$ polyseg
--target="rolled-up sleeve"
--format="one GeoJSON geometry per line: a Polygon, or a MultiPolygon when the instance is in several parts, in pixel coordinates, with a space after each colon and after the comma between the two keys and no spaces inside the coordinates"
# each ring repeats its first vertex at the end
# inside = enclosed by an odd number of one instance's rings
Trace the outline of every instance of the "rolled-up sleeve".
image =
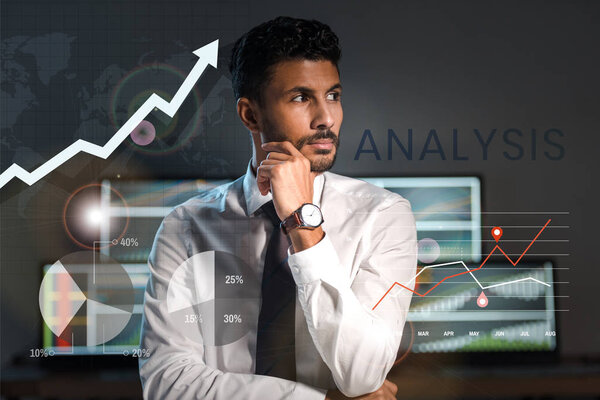
{"type": "Polygon", "coordinates": [[[396,358],[412,294],[409,290],[395,288],[381,303],[374,307],[395,282],[404,283],[411,281],[416,272],[417,243],[415,221],[408,201],[394,194],[394,200],[374,211],[360,243],[364,249],[358,270],[352,279],[348,275],[348,267],[341,264],[338,255],[346,249],[335,248],[327,233],[319,243],[305,250],[289,255],[288,262],[297,285],[299,300],[305,316],[312,339],[323,360],[330,370],[338,389],[347,396],[354,397],[375,391],[382,385],[396,358]]]}
{"type": "Polygon", "coordinates": [[[177,209],[163,221],[157,233],[148,262],[151,274],[145,293],[144,302],[144,312],[140,347],[148,351],[151,356],[139,359],[139,370],[145,399],[254,399],[258,400],[271,399],[325,399],[325,391],[304,384],[268,376],[226,372],[207,365],[204,360],[204,349],[201,343],[191,340],[170,323],[166,302],[169,281],[177,267],[187,260],[188,254],[186,243],[190,236],[189,228],[183,216],[177,209]]]}

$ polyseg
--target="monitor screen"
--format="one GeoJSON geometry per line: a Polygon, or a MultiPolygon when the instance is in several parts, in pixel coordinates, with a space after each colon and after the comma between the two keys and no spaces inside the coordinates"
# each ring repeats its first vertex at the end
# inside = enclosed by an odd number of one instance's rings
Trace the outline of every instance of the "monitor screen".
{"type": "MultiPolygon", "coordinates": [[[[413,295],[402,346],[415,353],[553,350],[556,346],[551,263],[509,265],[489,262],[483,269],[440,282],[446,277],[477,266],[481,258],[481,216],[479,179],[474,177],[427,178],[360,178],[403,196],[410,201],[416,221],[419,244],[419,264],[415,291],[421,293],[431,291],[425,296],[413,295]],[[486,298],[486,307],[477,305],[482,292],[486,298]]],[[[109,210],[111,218],[100,227],[103,241],[114,237],[114,229],[124,225],[123,220],[127,219],[127,234],[117,246],[102,246],[100,253],[119,263],[130,278],[133,303],[128,311],[132,315],[117,333],[102,345],[95,345],[94,336],[106,333],[100,330],[101,313],[111,314],[105,308],[82,306],[76,311],[68,306],[66,313],[75,317],[60,333],[44,324],[44,347],[60,354],[129,354],[138,348],[139,343],[144,291],[149,274],[146,263],[156,232],[163,218],[177,205],[205,190],[227,182],[221,181],[185,180],[181,181],[105,181],[101,207],[109,210]],[[80,337],[68,341],[69,332],[80,337]]],[[[61,308],[55,305],[56,291],[62,290],[58,284],[54,288],[51,283],[41,299],[48,311],[44,318],[60,313],[61,308]]],[[[81,288],[66,287],[72,299],[86,297],[77,293],[81,288]]],[[[89,303],[109,303],[105,296],[89,303]]],[[[77,271],[70,266],[68,273],[77,276],[77,271]]],[[[396,286],[389,295],[405,289],[396,286]]],[[[82,285],[86,285],[81,278],[72,278],[82,285]]],[[[46,274],[54,266],[44,266],[46,274]]]]}
{"type": "MultiPolygon", "coordinates": [[[[403,351],[417,353],[537,351],[552,351],[556,348],[555,317],[552,263],[522,263],[516,268],[508,263],[495,263],[489,262],[480,270],[444,281],[425,296],[413,295],[402,342],[403,351]],[[477,305],[481,300],[481,293],[485,293],[485,306],[477,305]]],[[[130,277],[135,295],[133,308],[130,319],[116,336],[102,345],[88,345],[86,331],[77,331],[78,325],[82,329],[93,329],[98,321],[98,312],[82,306],[67,328],[66,335],[81,334],[82,340],[74,346],[57,336],[44,324],[44,348],[53,351],[58,355],[107,354],[130,354],[138,348],[139,343],[144,290],[149,276],[147,264],[121,264],[130,277]]],[[[446,277],[466,270],[465,266],[454,264],[431,268],[420,266],[416,278],[415,291],[425,293],[446,277]]],[[[55,277],[54,290],[44,292],[46,304],[51,305],[61,286],[55,277]]],[[[388,295],[393,296],[405,289],[398,287],[388,295]]],[[[77,298],[77,290],[68,292],[70,298],[77,298]]],[[[46,272],[53,266],[47,265],[43,268],[46,272]]],[[[61,308],[55,306],[57,315],[61,308]]]]}
{"type": "Polygon", "coordinates": [[[481,229],[480,180],[475,177],[432,177],[410,178],[391,178],[359,178],[365,181],[399,194],[410,201],[416,224],[419,243],[419,253],[425,262],[430,256],[439,261],[461,260],[466,261],[479,261],[481,257],[481,229]]]}
{"type": "MultiPolygon", "coordinates": [[[[556,347],[556,329],[553,281],[553,266],[552,262],[534,263],[522,262],[516,267],[509,263],[487,262],[481,269],[444,280],[444,278],[469,270],[477,269],[478,265],[468,266],[461,264],[453,264],[419,267],[416,279],[415,291],[426,296],[413,295],[408,317],[409,323],[404,331],[403,347],[409,347],[415,353],[537,351],[553,351],[556,347]]],[[[395,287],[396,294],[407,289],[395,287]]]]}
{"type": "MultiPolygon", "coordinates": [[[[481,261],[481,229],[480,180],[475,177],[431,177],[409,178],[374,178],[359,178],[399,194],[410,201],[416,222],[420,254],[435,258],[440,261],[462,260],[466,261],[481,261]]],[[[146,262],[156,232],[162,220],[175,206],[196,195],[201,191],[213,188],[228,181],[185,180],[187,181],[103,181],[107,195],[102,200],[110,211],[112,226],[104,224],[101,228],[104,241],[109,240],[118,233],[119,219],[123,220],[129,215],[128,234],[136,237],[139,245],[134,248],[126,246],[115,246],[105,249],[105,254],[123,262],[146,262]]]]}
{"type": "Polygon", "coordinates": [[[116,268],[107,268],[107,263],[63,265],[58,262],[52,265],[44,265],[44,277],[40,297],[43,309],[44,324],[43,335],[43,347],[52,355],[108,355],[112,354],[131,355],[139,349],[141,321],[142,317],[144,292],[149,276],[147,264],[121,264],[116,268]],[[95,267],[98,272],[92,273],[95,267]]]}

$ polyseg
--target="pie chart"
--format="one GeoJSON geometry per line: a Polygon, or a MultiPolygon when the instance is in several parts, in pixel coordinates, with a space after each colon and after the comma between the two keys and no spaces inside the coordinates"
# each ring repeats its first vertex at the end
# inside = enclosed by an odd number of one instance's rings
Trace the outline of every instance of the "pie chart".
{"type": "Polygon", "coordinates": [[[80,251],[68,255],[55,262],[46,272],[40,286],[39,299],[40,310],[45,323],[52,332],[63,341],[73,346],[96,346],[107,342],[117,336],[126,326],[132,314],[134,303],[134,290],[130,277],[120,264],[106,255],[91,251],[80,251]]]}
{"type": "Polygon", "coordinates": [[[259,285],[254,271],[240,258],[230,253],[219,251],[206,251],[194,255],[180,265],[175,271],[169,283],[167,294],[167,309],[174,325],[190,339],[207,346],[223,346],[234,342],[243,337],[251,327],[257,324],[260,302],[259,285]]]}

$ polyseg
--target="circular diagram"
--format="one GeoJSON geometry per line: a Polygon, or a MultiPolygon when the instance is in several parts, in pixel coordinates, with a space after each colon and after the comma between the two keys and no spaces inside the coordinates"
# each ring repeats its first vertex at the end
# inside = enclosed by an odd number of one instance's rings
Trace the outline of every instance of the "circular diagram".
{"type": "Polygon", "coordinates": [[[257,324],[259,309],[259,286],[253,270],[241,259],[229,253],[217,251],[207,251],[192,256],[178,267],[172,277],[167,290],[167,306],[168,312],[177,328],[192,340],[207,346],[221,346],[234,342],[244,336],[248,331],[250,326],[257,324]]]}
{"type": "Polygon", "coordinates": [[[117,336],[126,326],[132,314],[134,303],[134,291],[130,277],[120,264],[106,255],[90,251],[80,251],[64,256],[47,270],[42,281],[39,294],[39,304],[41,313],[45,323],[56,336],[73,346],[96,346],[107,342],[117,336]]]}

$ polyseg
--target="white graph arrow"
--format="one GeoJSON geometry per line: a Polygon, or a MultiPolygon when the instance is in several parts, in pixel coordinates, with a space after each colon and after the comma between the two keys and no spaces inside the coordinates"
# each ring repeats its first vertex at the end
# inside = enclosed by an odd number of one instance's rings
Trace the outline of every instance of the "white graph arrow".
{"type": "Polygon", "coordinates": [[[101,146],[79,139],[30,173],[15,163],[0,174],[0,188],[4,187],[12,178],[18,178],[30,186],[54,170],[80,152],[84,152],[101,158],[106,159],[152,111],[155,107],[171,117],[176,113],[191,90],[209,64],[216,68],[218,53],[218,39],[192,52],[199,57],[199,59],[178,90],[172,100],[168,102],[154,92],[143,104],[125,123],[104,146],[101,146]]]}

